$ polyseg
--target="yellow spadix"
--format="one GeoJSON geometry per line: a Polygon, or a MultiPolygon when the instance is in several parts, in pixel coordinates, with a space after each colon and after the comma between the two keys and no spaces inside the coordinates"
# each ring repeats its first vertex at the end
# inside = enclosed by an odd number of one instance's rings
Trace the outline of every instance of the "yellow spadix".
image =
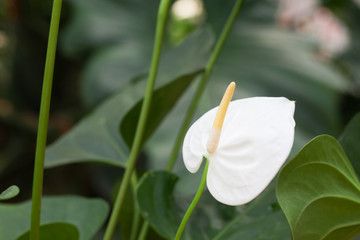
{"type": "Polygon", "coordinates": [[[233,95],[236,86],[235,82],[231,82],[227,88],[222,99],[216,114],[211,131],[207,144],[207,150],[209,154],[213,154],[216,151],[220,137],[223,124],[227,110],[233,95]]]}

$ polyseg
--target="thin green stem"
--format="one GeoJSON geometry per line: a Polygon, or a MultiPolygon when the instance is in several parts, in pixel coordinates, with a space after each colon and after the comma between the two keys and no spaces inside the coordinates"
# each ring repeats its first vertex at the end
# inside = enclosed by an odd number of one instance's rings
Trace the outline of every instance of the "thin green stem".
{"type": "MultiPolygon", "coordinates": [[[[130,238],[130,240],[136,240],[136,238],[139,226],[140,220],[140,210],[138,206],[135,201],[134,206],[134,212],[132,224],[130,238]]],[[[133,195],[133,199],[136,199],[136,188],[138,180],[136,174],[136,172],[132,173],[131,184],[133,195]]]]}
{"type": "Polygon", "coordinates": [[[124,176],[117,195],[115,202],[108,225],[104,236],[104,240],[111,240],[116,227],[116,225],[124,199],[125,195],[127,191],[131,176],[134,170],[136,161],[138,157],[140,150],[147,119],[149,114],[153,90],[157,74],[161,51],[167,16],[169,11],[171,0],[162,0],[159,7],[154,46],[152,60],[144,99],[137,127],[133,144],[131,149],[130,154],[124,176]]]}
{"type": "Polygon", "coordinates": [[[181,127],[175,143],[168,162],[166,168],[167,171],[171,171],[174,165],[180,149],[182,145],[182,142],[188,129],[190,125],[195,112],[199,101],[204,91],[206,84],[207,84],[215,64],[226,41],[233,26],[243,3],[243,0],[237,0],[225,25],[219,37],[210,57],[206,67],[205,71],[199,84],[196,91],[195,95],[189,108],[183,123],[181,127]]]}
{"type": "Polygon", "coordinates": [[[138,240],[144,240],[146,237],[149,227],[149,222],[146,220],[145,220],[141,229],[138,240]]]}
{"type": "Polygon", "coordinates": [[[195,207],[199,201],[202,194],[205,186],[206,184],[206,180],[208,169],[209,161],[207,158],[204,170],[200,184],[196,194],[194,198],[186,212],[179,227],[175,237],[175,240],[180,240],[181,237],[185,227],[195,207]]]}
{"type": "Polygon", "coordinates": [[[31,221],[30,240],[37,240],[40,236],[40,218],[41,200],[43,184],[43,176],[44,166],[45,150],[47,138],[48,123],[50,107],[53,76],[55,61],[56,50],[61,10],[62,0],[54,0],[50,25],[49,35],[43,82],[42,94],[41,99],[38,128],[36,148],[33,180],[32,203],[31,221]]]}

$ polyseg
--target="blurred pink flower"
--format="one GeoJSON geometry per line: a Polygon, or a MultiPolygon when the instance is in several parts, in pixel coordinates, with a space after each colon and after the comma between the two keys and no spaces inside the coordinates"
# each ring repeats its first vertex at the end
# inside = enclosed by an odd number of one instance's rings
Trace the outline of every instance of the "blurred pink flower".
{"type": "Polygon", "coordinates": [[[311,37],[318,42],[319,46],[320,53],[326,56],[330,57],[341,53],[345,51],[349,45],[350,41],[348,30],[345,25],[341,23],[339,19],[337,19],[331,11],[323,7],[319,7],[321,8],[317,8],[311,17],[303,26],[301,30],[302,32],[311,37]]]}
{"type": "MultiPolygon", "coordinates": [[[[278,0],[279,4],[279,8],[277,16],[279,25],[282,27],[293,29],[298,32],[313,39],[318,45],[318,49],[321,56],[330,57],[340,54],[346,50],[350,42],[349,32],[345,25],[328,9],[324,7],[319,7],[319,0],[303,0],[299,1],[295,0],[278,0]]],[[[360,0],[355,0],[359,2],[360,0]]]]}
{"type": "Polygon", "coordinates": [[[279,7],[278,14],[277,18],[280,25],[286,27],[296,27],[301,24],[305,21],[312,15],[313,11],[317,8],[319,4],[319,0],[300,0],[302,1],[294,0],[279,0],[279,7]]]}

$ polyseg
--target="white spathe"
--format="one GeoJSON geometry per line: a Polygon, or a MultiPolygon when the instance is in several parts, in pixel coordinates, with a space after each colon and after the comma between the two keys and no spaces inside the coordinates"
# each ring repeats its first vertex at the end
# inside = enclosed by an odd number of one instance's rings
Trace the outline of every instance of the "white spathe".
{"type": "Polygon", "coordinates": [[[262,192],[276,175],[282,165],[286,160],[291,150],[294,139],[294,132],[295,122],[293,117],[295,109],[295,102],[282,97],[255,97],[230,102],[225,118],[217,150],[211,155],[207,152],[206,147],[214,120],[218,107],[207,112],[192,125],[185,136],[183,147],[183,157],[186,168],[193,173],[197,172],[201,164],[203,156],[209,158],[209,167],[207,177],[207,187],[214,198],[223,203],[229,205],[242,205],[252,200],[262,192]]]}

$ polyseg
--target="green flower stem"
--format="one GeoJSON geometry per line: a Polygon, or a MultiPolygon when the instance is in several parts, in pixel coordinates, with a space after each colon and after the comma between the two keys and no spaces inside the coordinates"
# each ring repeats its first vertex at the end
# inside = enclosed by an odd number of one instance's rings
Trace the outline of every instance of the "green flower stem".
{"type": "Polygon", "coordinates": [[[207,158],[204,170],[200,184],[196,194],[194,198],[186,212],[178,229],[178,230],[174,239],[176,240],[180,240],[182,234],[187,223],[189,218],[198,202],[199,201],[202,194],[205,186],[206,184],[206,180],[208,169],[209,161],[207,158]]]}
{"type": "Polygon", "coordinates": [[[149,222],[146,220],[145,220],[141,229],[138,240],[144,240],[146,237],[149,227],[149,222]]]}
{"type": "Polygon", "coordinates": [[[140,150],[147,119],[148,118],[152,95],[157,73],[165,28],[167,16],[169,11],[171,0],[162,0],[159,7],[157,23],[156,30],[155,40],[151,65],[144,99],[137,127],[133,144],[131,149],[130,154],[124,176],[117,195],[115,202],[108,225],[104,236],[104,240],[111,240],[113,235],[122,205],[124,201],[125,195],[127,191],[131,176],[134,170],[136,161],[138,157],[140,150]]]}
{"type": "MultiPolygon", "coordinates": [[[[136,238],[139,226],[140,220],[140,210],[137,204],[135,202],[134,207],[134,211],[132,225],[130,237],[130,240],[136,240],[136,238]]],[[[131,184],[133,196],[133,199],[136,199],[136,189],[138,181],[138,179],[135,171],[132,175],[131,180],[131,184]]]]}
{"type": "Polygon", "coordinates": [[[38,240],[40,236],[40,218],[41,200],[43,184],[43,176],[44,166],[45,150],[47,138],[48,121],[50,108],[52,84],[55,60],[57,41],[59,26],[61,12],[62,0],[54,0],[50,25],[48,44],[47,51],[44,74],[43,83],[41,102],[40,108],[38,130],[36,147],[34,171],[33,181],[32,202],[31,219],[30,240],[38,240]]]}
{"type": "Polygon", "coordinates": [[[209,79],[215,64],[225,43],[225,42],[228,37],[233,25],[234,25],[235,21],[243,3],[243,0],[237,0],[220,35],[213,51],[207,64],[205,71],[199,84],[196,91],[195,95],[189,108],[176,140],[168,162],[166,168],[167,171],[171,171],[174,165],[183,141],[197,107],[199,101],[203,93],[207,83],[209,79]]]}

